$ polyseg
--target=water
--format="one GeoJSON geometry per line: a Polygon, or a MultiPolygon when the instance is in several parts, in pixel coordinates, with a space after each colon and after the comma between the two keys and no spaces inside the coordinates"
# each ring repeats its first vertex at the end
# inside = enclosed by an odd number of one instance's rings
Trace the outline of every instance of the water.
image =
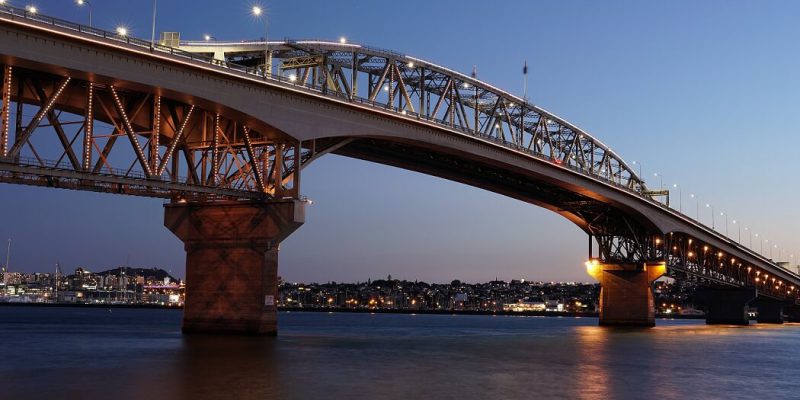
{"type": "Polygon", "coordinates": [[[545,398],[592,399],[632,398],[681,399],[795,398],[799,397],[800,325],[733,327],[704,326],[703,321],[659,321],[655,329],[629,330],[599,328],[596,319],[484,316],[304,313],[279,313],[280,334],[277,338],[183,337],[180,333],[180,311],[164,310],[13,307],[0,307],[0,399],[293,399],[522,399],[545,398]]]}

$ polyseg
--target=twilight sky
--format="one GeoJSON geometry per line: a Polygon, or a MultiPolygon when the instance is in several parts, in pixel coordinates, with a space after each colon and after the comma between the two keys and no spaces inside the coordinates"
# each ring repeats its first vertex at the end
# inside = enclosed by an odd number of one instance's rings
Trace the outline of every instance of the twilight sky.
{"type": "MultiPolygon", "coordinates": [[[[800,259],[797,201],[800,197],[798,112],[800,108],[800,23],[800,1],[612,1],[447,1],[409,0],[399,3],[376,1],[265,1],[270,18],[269,37],[337,39],[343,35],[350,41],[406,53],[467,73],[477,64],[479,79],[518,94],[522,92],[522,63],[529,61],[529,96],[533,102],[573,122],[609,145],[628,162],[638,161],[650,187],[658,187],[661,174],[665,186],[681,185],[683,210],[693,217],[698,203],[701,219],[710,224],[711,213],[705,202],[730,216],[729,233],[736,239],[740,225],[745,245],[753,231],[769,241],[775,259],[800,259]]],[[[504,279],[590,281],[582,265],[587,255],[587,236],[564,218],[545,210],[472,187],[390,167],[328,155],[305,170],[302,192],[313,200],[305,225],[282,244],[279,274],[289,281],[354,281],[387,277],[443,282],[455,279],[470,282],[504,279]]],[[[5,239],[12,236],[11,270],[51,271],[58,260],[66,272],[83,265],[93,270],[122,265],[162,267],[184,276],[183,244],[163,227],[162,200],[0,184],[0,255],[5,256],[5,239]]],[[[263,38],[263,24],[249,16],[250,1],[160,0],[156,31],[180,31],[183,39],[199,39],[207,32],[222,41],[263,38]]],[[[93,25],[109,29],[124,23],[135,36],[150,38],[152,0],[93,0],[93,25]]],[[[86,23],[88,13],[69,0],[32,0],[42,13],[86,23]]],[[[724,234],[725,217],[716,216],[716,225],[724,234]]],[[[675,191],[672,203],[681,204],[675,191]]]]}

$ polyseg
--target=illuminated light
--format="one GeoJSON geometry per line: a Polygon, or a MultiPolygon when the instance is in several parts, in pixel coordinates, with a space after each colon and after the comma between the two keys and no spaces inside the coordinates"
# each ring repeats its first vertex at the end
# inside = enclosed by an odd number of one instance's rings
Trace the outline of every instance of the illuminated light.
{"type": "Polygon", "coordinates": [[[723,255],[724,254],[720,251],[719,253],[718,251],[718,257],[720,257],[720,259],[723,255]]]}
{"type": "Polygon", "coordinates": [[[689,253],[688,251],[688,257],[691,257],[689,258],[693,257],[694,253],[690,251],[689,253]]]}
{"type": "Polygon", "coordinates": [[[390,85],[386,84],[383,86],[383,90],[388,92],[389,90],[389,86],[390,85]]]}
{"type": "Polygon", "coordinates": [[[658,245],[661,243],[661,239],[660,238],[656,238],[655,240],[655,244],[658,245]]]}
{"type": "Polygon", "coordinates": [[[692,245],[693,239],[689,239],[688,242],[691,246],[691,243],[692,245]]]}
{"type": "Polygon", "coordinates": [[[513,107],[511,108],[515,107],[515,105],[512,101],[511,103],[509,103],[508,107],[513,107]]]}
{"type": "Polygon", "coordinates": [[[205,34],[204,36],[204,40],[206,41],[210,41],[212,37],[208,34],[205,34]]]}
{"type": "Polygon", "coordinates": [[[500,128],[500,125],[499,124],[495,124],[495,128],[498,129],[500,128]]]}
{"type": "Polygon", "coordinates": [[[290,82],[296,82],[297,78],[297,75],[295,74],[290,74],[288,78],[290,82]]]}
{"type": "Polygon", "coordinates": [[[591,259],[587,261],[586,260],[585,264],[588,274],[594,278],[600,280],[601,267],[600,262],[596,259],[591,259]]]}
{"type": "Polygon", "coordinates": [[[735,258],[731,258],[731,263],[735,263],[736,259],[735,261],[735,258]]]}
{"type": "Polygon", "coordinates": [[[263,9],[259,6],[253,6],[251,10],[252,14],[255,16],[259,16],[263,13],[263,9]]]}
{"type": "Polygon", "coordinates": [[[411,61],[409,61],[407,65],[409,69],[410,68],[414,68],[414,63],[411,61]]]}
{"type": "Polygon", "coordinates": [[[127,36],[128,32],[128,30],[126,27],[120,26],[116,28],[116,30],[117,34],[121,36],[127,36]]]}
{"type": "Polygon", "coordinates": [[[755,282],[757,282],[757,284],[760,280],[761,279],[757,277],[756,279],[755,277],[755,282]]]}
{"type": "Polygon", "coordinates": [[[673,251],[677,251],[677,246],[673,246],[673,251]]]}
{"type": "Polygon", "coordinates": [[[340,37],[339,39],[339,43],[341,44],[345,44],[347,43],[347,39],[344,37],[340,37]]]}
{"type": "Polygon", "coordinates": [[[37,7],[33,5],[30,5],[26,7],[26,9],[27,11],[32,14],[36,14],[38,11],[37,7]]]}
{"type": "Polygon", "coordinates": [[[707,246],[705,246],[703,247],[704,251],[708,251],[709,249],[709,247],[707,246]]]}
{"type": "Polygon", "coordinates": [[[407,115],[407,111],[406,110],[402,110],[401,113],[403,115],[407,115]]]}

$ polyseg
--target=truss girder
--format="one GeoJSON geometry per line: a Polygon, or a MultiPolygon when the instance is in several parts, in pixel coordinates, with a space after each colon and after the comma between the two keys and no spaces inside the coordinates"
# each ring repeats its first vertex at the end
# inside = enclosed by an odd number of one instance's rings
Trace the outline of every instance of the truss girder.
{"type": "Polygon", "coordinates": [[[299,197],[299,168],[303,161],[313,159],[310,143],[300,143],[269,132],[269,127],[253,127],[219,112],[160,95],[92,82],[76,77],[55,75],[4,65],[0,117],[0,182],[56,187],[198,201],[233,199],[268,199],[280,196],[299,197]]]}
{"type": "MultiPolygon", "coordinates": [[[[428,120],[502,144],[511,149],[545,158],[557,165],[569,168],[609,183],[642,193],[646,190],[644,183],[623,160],[606,146],[587,133],[558,117],[526,101],[476,79],[425,61],[391,52],[352,45],[313,41],[293,41],[270,45],[273,58],[283,79],[334,96],[393,110],[404,115],[428,120]]],[[[264,52],[231,52],[225,53],[228,62],[239,62],[245,65],[256,65],[263,62],[264,52]]]]}

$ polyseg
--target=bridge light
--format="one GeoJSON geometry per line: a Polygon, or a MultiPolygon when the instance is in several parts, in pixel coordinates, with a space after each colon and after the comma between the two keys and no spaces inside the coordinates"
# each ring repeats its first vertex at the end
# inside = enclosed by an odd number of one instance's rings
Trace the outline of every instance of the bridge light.
{"type": "Polygon", "coordinates": [[[206,34],[204,36],[204,40],[206,41],[210,41],[212,37],[210,36],[212,35],[206,34]]]}
{"type": "Polygon", "coordinates": [[[383,86],[383,90],[387,92],[389,91],[389,86],[390,85],[386,84],[383,86]]]}
{"type": "Polygon", "coordinates": [[[748,273],[751,272],[752,267],[748,266],[747,269],[748,273]]]}
{"type": "Polygon", "coordinates": [[[339,38],[339,43],[341,44],[345,44],[347,43],[347,39],[343,36],[339,38]]]}
{"type": "Polygon", "coordinates": [[[655,244],[658,245],[660,245],[661,241],[661,239],[660,238],[656,238],[655,240],[655,244]]]}
{"type": "Polygon", "coordinates": [[[401,113],[403,115],[407,115],[407,111],[406,110],[402,110],[401,113]]]}
{"type": "Polygon", "coordinates": [[[297,78],[297,75],[295,74],[290,74],[288,78],[290,82],[296,82],[297,78]]]}
{"type": "Polygon", "coordinates": [[[758,278],[755,278],[755,282],[757,283],[760,282],[760,278],[756,277],[758,278]]]}
{"type": "Polygon", "coordinates": [[[263,10],[260,6],[253,6],[251,10],[252,14],[255,16],[259,16],[262,14],[263,10]]]}
{"type": "Polygon", "coordinates": [[[688,253],[688,257],[690,257],[690,258],[694,256],[694,253],[690,251],[688,253]]]}
{"type": "Polygon", "coordinates": [[[30,5],[26,7],[26,9],[27,11],[32,14],[36,14],[38,10],[36,6],[32,5],[30,5]]]}
{"type": "Polygon", "coordinates": [[[410,68],[414,68],[414,64],[413,61],[409,61],[407,65],[409,69],[410,68]]]}
{"type": "Polygon", "coordinates": [[[116,28],[116,30],[117,34],[121,36],[127,36],[128,32],[128,30],[127,28],[123,26],[120,26],[116,28]]]}
{"type": "Polygon", "coordinates": [[[462,86],[464,87],[462,88],[466,88],[465,89],[470,87],[469,83],[465,82],[464,82],[462,86]]]}

